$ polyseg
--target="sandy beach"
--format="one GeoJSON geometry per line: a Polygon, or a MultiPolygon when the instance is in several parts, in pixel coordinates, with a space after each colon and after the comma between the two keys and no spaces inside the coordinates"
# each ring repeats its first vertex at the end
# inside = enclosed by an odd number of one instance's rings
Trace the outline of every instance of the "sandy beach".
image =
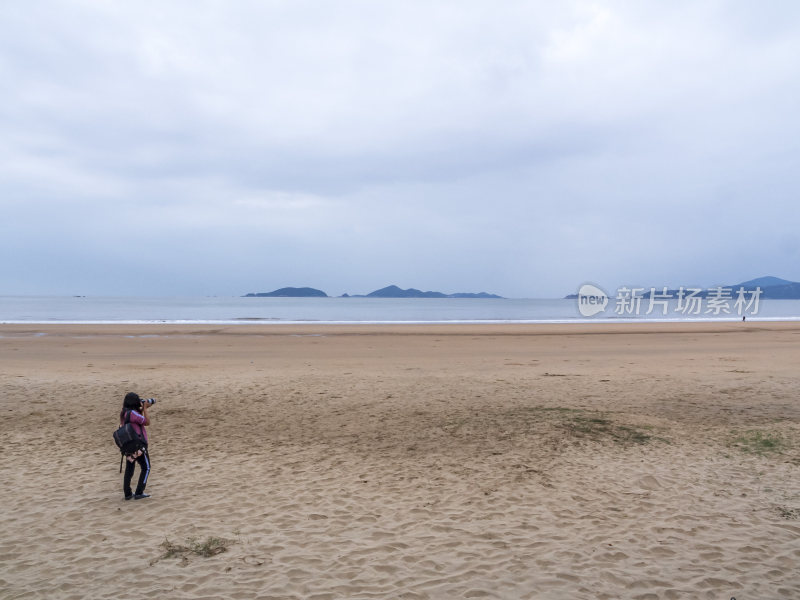
{"type": "Polygon", "coordinates": [[[343,326],[307,325],[0,325],[0,598],[412,599],[489,598],[516,599],[800,599],[800,375],[800,323],[747,323],[539,325],[343,326]],[[152,411],[150,499],[123,501],[118,453],[111,438],[125,392],[159,399],[152,411]]]}

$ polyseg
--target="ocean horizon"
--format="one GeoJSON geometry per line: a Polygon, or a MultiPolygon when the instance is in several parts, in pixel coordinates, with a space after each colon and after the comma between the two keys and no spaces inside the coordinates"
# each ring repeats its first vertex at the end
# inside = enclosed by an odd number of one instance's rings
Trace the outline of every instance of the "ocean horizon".
{"type": "Polygon", "coordinates": [[[550,299],[388,298],[338,297],[316,298],[176,297],[49,296],[0,296],[0,324],[42,323],[91,324],[185,323],[190,324],[289,324],[310,323],[329,324],[528,323],[652,322],[673,321],[694,321],[709,322],[741,320],[743,316],[752,321],[800,321],[800,300],[762,300],[756,312],[741,312],[731,303],[727,312],[720,311],[716,314],[705,307],[698,307],[697,313],[683,312],[674,300],[649,312],[645,301],[638,311],[620,311],[612,301],[604,311],[590,317],[581,315],[575,299],[550,299]]]}

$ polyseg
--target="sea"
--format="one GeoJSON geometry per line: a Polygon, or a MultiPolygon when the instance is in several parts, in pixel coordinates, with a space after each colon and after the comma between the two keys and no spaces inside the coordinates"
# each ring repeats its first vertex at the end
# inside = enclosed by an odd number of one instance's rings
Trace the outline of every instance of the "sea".
{"type": "Polygon", "coordinates": [[[588,318],[581,313],[576,299],[436,299],[340,298],[189,297],[0,296],[0,324],[53,323],[76,324],[238,324],[368,324],[513,323],[587,323],[592,322],[741,321],[743,316],[749,321],[800,321],[800,300],[762,299],[758,306],[743,310],[732,302],[727,305],[682,307],[673,300],[666,304],[649,307],[646,299],[636,306],[615,304],[612,298],[606,309],[588,318]]]}

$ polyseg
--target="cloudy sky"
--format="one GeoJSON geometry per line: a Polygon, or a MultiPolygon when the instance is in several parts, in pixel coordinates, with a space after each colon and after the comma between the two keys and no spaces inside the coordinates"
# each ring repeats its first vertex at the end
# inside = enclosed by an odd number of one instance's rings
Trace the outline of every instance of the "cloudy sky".
{"type": "Polygon", "coordinates": [[[717,285],[769,274],[800,281],[800,3],[792,1],[553,2],[425,1],[258,1],[56,2],[34,0],[0,3],[0,294],[163,295],[237,295],[291,285],[317,287],[331,294],[364,293],[389,284],[450,292],[484,290],[512,297],[561,297],[589,280],[612,290],[621,285],[717,285]]]}

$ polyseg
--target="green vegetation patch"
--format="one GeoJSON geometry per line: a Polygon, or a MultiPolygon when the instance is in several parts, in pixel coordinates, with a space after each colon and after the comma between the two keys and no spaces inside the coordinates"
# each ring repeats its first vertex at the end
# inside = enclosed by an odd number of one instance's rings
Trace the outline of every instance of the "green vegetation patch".
{"type": "Polygon", "coordinates": [[[746,453],[760,456],[781,453],[787,448],[787,442],[783,436],[779,433],[759,430],[748,430],[738,435],[732,442],[733,446],[746,453]]]}
{"type": "Polygon", "coordinates": [[[649,428],[618,424],[607,418],[600,416],[576,415],[564,422],[563,427],[571,434],[596,441],[609,440],[623,445],[634,444],[648,444],[654,437],[645,429],[649,428]]]}
{"type": "Polygon", "coordinates": [[[179,558],[186,560],[190,556],[210,557],[226,552],[232,541],[221,538],[210,536],[203,541],[192,538],[188,539],[185,545],[174,543],[167,539],[160,545],[164,551],[160,558],[164,559],[175,558],[179,558]]]}

